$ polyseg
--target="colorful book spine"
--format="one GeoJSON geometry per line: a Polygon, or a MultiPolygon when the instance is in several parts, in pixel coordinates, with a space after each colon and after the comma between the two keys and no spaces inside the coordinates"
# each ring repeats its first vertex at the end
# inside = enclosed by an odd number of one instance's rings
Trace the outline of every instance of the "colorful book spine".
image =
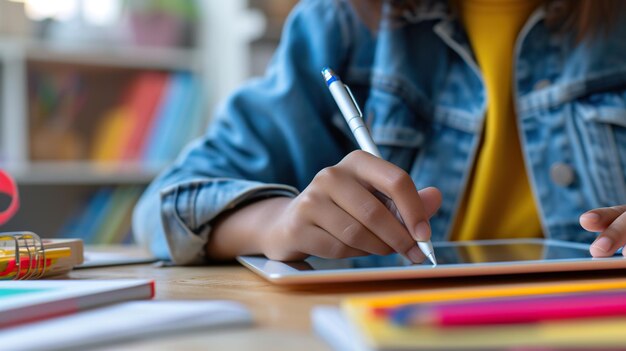
{"type": "Polygon", "coordinates": [[[99,244],[117,244],[122,242],[124,236],[130,227],[132,211],[141,193],[141,188],[133,186],[130,187],[120,187],[115,190],[110,200],[111,205],[109,210],[105,217],[104,224],[99,229],[95,235],[93,241],[99,244]]]}
{"type": "MultiPolygon", "coordinates": [[[[119,103],[111,107],[100,119],[92,138],[91,157],[95,162],[118,163],[136,162],[149,168],[162,167],[171,162],[189,141],[201,133],[206,122],[204,88],[200,79],[190,72],[185,71],[168,73],[154,71],[139,73],[130,79],[126,88],[115,100],[119,103]]],[[[130,226],[133,207],[142,192],[142,187],[123,186],[119,188],[104,188],[97,191],[80,212],[71,219],[61,230],[61,237],[83,238],[86,243],[116,243],[132,241],[130,226]]]]}
{"type": "Polygon", "coordinates": [[[110,162],[119,161],[139,161],[151,166],[156,165],[161,166],[173,160],[187,142],[199,135],[205,121],[204,89],[200,79],[189,72],[177,72],[169,74],[153,72],[141,74],[132,80],[124,96],[119,99],[121,103],[111,109],[102,117],[94,137],[91,155],[93,160],[110,162]]]}
{"type": "Polygon", "coordinates": [[[130,129],[130,114],[125,106],[120,106],[112,109],[103,117],[103,121],[100,125],[100,131],[96,136],[92,151],[92,159],[96,161],[102,161],[106,162],[119,160],[124,151],[124,143],[120,141],[124,139],[124,135],[128,134],[130,129]]]}
{"type": "Polygon", "coordinates": [[[86,243],[93,244],[118,244],[126,240],[130,230],[132,213],[133,209],[139,198],[143,190],[141,186],[122,186],[115,188],[103,188],[97,191],[89,201],[83,210],[73,216],[62,230],[59,236],[71,238],[82,238],[86,243]]]}
{"type": "Polygon", "coordinates": [[[105,207],[109,199],[112,189],[107,187],[104,187],[95,192],[93,196],[91,196],[85,204],[83,208],[79,209],[76,214],[69,219],[66,225],[62,227],[58,236],[64,238],[80,238],[89,243],[91,242],[92,232],[94,227],[94,223],[98,217],[102,208],[105,207]]]}
{"type": "Polygon", "coordinates": [[[154,118],[157,107],[161,99],[168,77],[165,73],[143,73],[135,79],[131,89],[126,103],[130,114],[130,124],[129,133],[123,147],[122,159],[127,160],[134,160],[139,158],[143,142],[154,118]]]}
{"type": "Polygon", "coordinates": [[[166,159],[174,159],[187,143],[192,140],[201,135],[205,128],[204,122],[206,122],[205,115],[205,92],[201,80],[195,77],[191,77],[187,92],[187,96],[184,109],[181,115],[184,121],[180,117],[178,121],[185,127],[176,130],[167,151],[163,156],[166,159]]]}
{"type": "Polygon", "coordinates": [[[171,138],[188,127],[184,120],[183,112],[185,107],[189,102],[189,95],[192,78],[190,73],[182,72],[176,74],[171,78],[167,93],[159,108],[156,123],[149,135],[144,149],[143,160],[149,164],[162,164],[165,162],[170,161],[168,149],[174,147],[174,142],[171,138]]]}

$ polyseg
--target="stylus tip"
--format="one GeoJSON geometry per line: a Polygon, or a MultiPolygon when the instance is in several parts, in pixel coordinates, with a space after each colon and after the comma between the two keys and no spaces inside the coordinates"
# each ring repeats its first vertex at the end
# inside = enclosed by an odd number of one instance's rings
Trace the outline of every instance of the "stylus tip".
{"type": "Polygon", "coordinates": [[[417,244],[420,249],[426,256],[435,267],[437,263],[434,253],[434,249],[431,241],[417,241],[417,244]]]}
{"type": "Polygon", "coordinates": [[[432,252],[427,255],[428,259],[432,262],[433,266],[437,266],[437,261],[433,253],[432,252]]]}

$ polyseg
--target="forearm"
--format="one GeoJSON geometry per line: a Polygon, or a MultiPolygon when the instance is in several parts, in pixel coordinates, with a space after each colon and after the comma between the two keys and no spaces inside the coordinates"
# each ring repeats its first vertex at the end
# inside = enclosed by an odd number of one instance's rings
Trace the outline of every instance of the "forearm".
{"type": "MultiPolygon", "coordinates": [[[[238,209],[234,211],[230,211],[223,214],[216,220],[207,245],[207,258],[214,260],[228,260],[240,255],[264,254],[266,246],[268,245],[267,239],[272,227],[272,219],[277,218],[280,213],[286,208],[292,199],[287,197],[275,197],[269,199],[258,201],[238,209]]],[[[272,243],[276,246],[280,243],[272,243]]]]}

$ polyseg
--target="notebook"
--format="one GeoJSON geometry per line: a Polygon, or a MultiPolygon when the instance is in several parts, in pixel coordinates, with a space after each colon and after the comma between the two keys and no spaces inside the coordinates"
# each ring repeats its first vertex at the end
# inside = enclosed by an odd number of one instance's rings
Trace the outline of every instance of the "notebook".
{"type": "Polygon", "coordinates": [[[615,348],[626,344],[626,317],[604,317],[591,319],[555,321],[518,325],[475,326],[444,329],[431,326],[401,326],[393,323],[379,312],[382,309],[410,304],[516,296],[542,295],[626,289],[626,279],[606,279],[571,282],[535,283],[463,288],[453,288],[352,298],[345,299],[339,308],[331,306],[317,306],[312,312],[312,322],[315,332],[336,350],[446,350],[532,348],[540,347],[573,348],[584,346],[598,348],[615,348]]]}
{"type": "Polygon", "coordinates": [[[88,249],[85,253],[83,263],[73,268],[80,269],[95,268],[115,266],[124,265],[145,264],[157,262],[159,260],[150,254],[141,252],[140,253],[112,252],[103,252],[91,250],[88,249]]]}
{"type": "Polygon", "coordinates": [[[37,281],[12,281],[0,282],[0,329],[21,324],[69,314],[83,310],[112,303],[132,300],[149,299],[154,296],[154,282],[149,280],[109,280],[105,281],[91,280],[87,281],[59,280],[51,281],[39,280],[37,281]]]}
{"type": "Polygon", "coordinates": [[[252,317],[249,311],[241,304],[230,301],[133,301],[100,308],[81,313],[0,331],[1,344],[3,349],[17,351],[31,351],[81,349],[104,345],[114,348],[119,342],[160,336],[183,332],[205,332],[227,327],[239,327],[251,325],[252,317]]]}
{"type": "Polygon", "coordinates": [[[69,255],[66,259],[60,260],[50,265],[43,277],[49,277],[66,274],[77,266],[81,265],[84,261],[84,247],[82,239],[64,238],[59,238],[57,239],[42,239],[43,248],[47,250],[58,249],[69,249],[69,255]]]}
{"type": "Polygon", "coordinates": [[[0,280],[12,280],[37,279],[66,274],[75,267],[83,263],[83,242],[79,239],[40,239],[36,234],[29,232],[16,232],[14,233],[0,233],[0,280]]]}

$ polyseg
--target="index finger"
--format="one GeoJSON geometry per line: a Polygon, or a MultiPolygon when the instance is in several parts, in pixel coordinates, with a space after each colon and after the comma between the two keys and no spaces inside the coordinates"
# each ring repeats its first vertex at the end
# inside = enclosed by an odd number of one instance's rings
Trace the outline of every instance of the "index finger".
{"type": "Polygon", "coordinates": [[[590,247],[590,251],[593,257],[605,257],[612,256],[616,251],[618,249],[626,244],[626,212],[624,212],[615,219],[599,236],[590,247]]]}
{"type": "Polygon", "coordinates": [[[400,215],[401,220],[414,240],[419,241],[429,241],[432,234],[428,220],[430,214],[426,212],[426,207],[422,200],[412,179],[407,172],[389,162],[365,152],[355,152],[354,157],[345,160],[350,164],[349,169],[353,170],[355,178],[365,186],[374,192],[378,191],[393,201],[400,215]]]}

